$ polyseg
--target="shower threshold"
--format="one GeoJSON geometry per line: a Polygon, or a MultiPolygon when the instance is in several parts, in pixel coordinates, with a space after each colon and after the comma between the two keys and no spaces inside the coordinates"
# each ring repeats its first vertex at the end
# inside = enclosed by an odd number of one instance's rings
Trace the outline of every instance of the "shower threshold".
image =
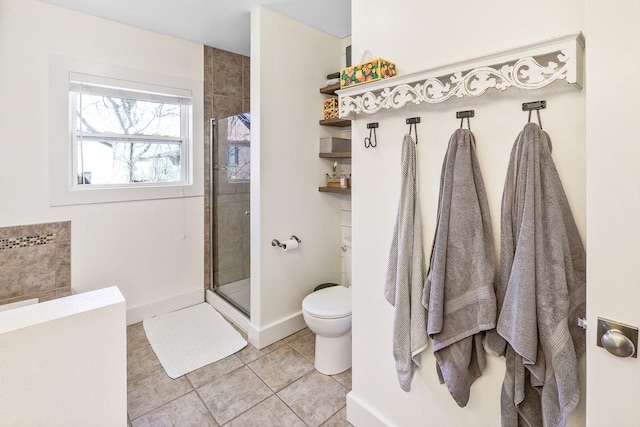
{"type": "Polygon", "coordinates": [[[227,284],[215,286],[213,290],[215,293],[247,317],[250,317],[250,279],[248,278],[227,284]]]}

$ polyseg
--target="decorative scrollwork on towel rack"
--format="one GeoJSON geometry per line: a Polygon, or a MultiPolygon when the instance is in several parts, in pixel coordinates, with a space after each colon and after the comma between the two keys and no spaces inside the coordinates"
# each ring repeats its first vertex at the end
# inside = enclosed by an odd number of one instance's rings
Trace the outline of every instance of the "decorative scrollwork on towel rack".
{"type": "Polygon", "coordinates": [[[582,67],[584,51],[584,37],[579,33],[531,45],[491,55],[481,58],[406,76],[399,76],[338,91],[341,118],[346,118],[353,114],[364,113],[372,114],[384,109],[399,109],[410,103],[415,104],[427,103],[432,104],[446,101],[454,97],[459,98],[466,96],[479,97],[492,88],[503,91],[511,87],[529,90],[539,89],[559,80],[564,80],[582,88],[582,67]]]}

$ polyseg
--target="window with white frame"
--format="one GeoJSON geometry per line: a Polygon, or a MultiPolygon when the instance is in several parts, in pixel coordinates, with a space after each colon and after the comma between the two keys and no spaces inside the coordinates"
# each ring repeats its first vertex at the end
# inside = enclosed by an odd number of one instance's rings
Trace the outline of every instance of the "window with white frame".
{"type": "Polygon", "coordinates": [[[49,110],[50,147],[49,152],[49,193],[51,206],[150,200],[204,196],[204,129],[200,126],[194,126],[193,119],[204,115],[203,80],[96,62],[51,54],[49,62],[50,83],[49,110]]]}
{"type": "Polygon", "coordinates": [[[192,98],[164,92],[161,87],[140,89],[126,82],[75,73],[71,73],[69,85],[70,115],[70,130],[72,149],[72,186],[76,188],[119,186],[132,186],[184,184],[187,180],[187,163],[192,98]]]}

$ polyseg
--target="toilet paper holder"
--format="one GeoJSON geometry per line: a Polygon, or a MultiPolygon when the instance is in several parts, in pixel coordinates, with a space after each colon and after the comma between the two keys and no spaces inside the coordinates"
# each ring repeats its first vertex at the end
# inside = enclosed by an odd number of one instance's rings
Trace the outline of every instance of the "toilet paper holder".
{"type": "MultiPolygon", "coordinates": [[[[275,247],[276,246],[281,247],[282,249],[283,245],[279,240],[275,239],[274,238],[271,242],[271,245],[275,247]]],[[[290,240],[295,240],[299,244],[301,243],[301,239],[294,235],[291,235],[290,240]]]]}

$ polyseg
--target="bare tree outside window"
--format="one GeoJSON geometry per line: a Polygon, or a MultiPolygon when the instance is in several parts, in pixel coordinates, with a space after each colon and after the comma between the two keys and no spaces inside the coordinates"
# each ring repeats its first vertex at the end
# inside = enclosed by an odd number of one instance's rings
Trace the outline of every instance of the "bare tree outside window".
{"type": "Polygon", "coordinates": [[[76,131],[78,184],[121,184],[136,183],[177,182],[181,180],[181,156],[183,139],[181,133],[181,105],[177,103],[143,100],[125,96],[116,96],[85,93],[78,93],[76,97],[76,131]]]}

